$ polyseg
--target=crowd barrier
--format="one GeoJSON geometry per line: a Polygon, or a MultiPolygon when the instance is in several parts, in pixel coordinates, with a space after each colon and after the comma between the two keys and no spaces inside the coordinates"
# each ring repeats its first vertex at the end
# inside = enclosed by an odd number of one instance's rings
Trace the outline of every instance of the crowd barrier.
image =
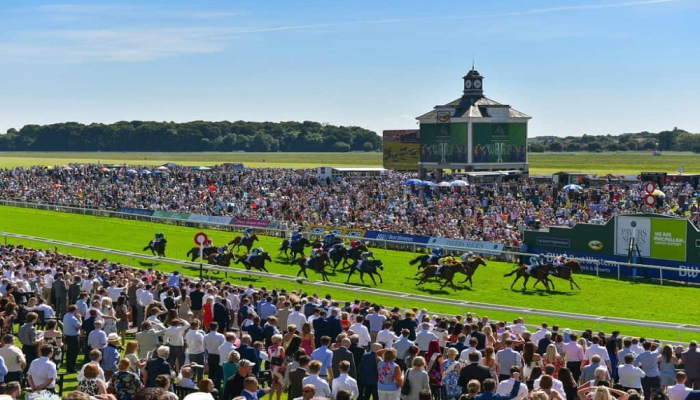
{"type": "MultiPolygon", "coordinates": [[[[108,261],[110,256],[122,256],[130,261],[124,265],[135,267],[134,260],[146,260],[146,264],[166,263],[179,266],[181,270],[185,268],[199,268],[209,273],[213,272],[231,274],[239,278],[241,286],[246,286],[241,279],[246,276],[257,276],[271,279],[276,289],[278,282],[285,282],[286,289],[297,288],[301,291],[301,285],[312,285],[318,295],[322,288],[346,291],[353,294],[356,299],[361,299],[363,295],[372,295],[395,299],[401,301],[404,309],[419,305],[423,307],[427,304],[441,305],[460,308],[463,316],[470,310],[499,311],[517,317],[546,317],[552,324],[552,318],[558,318],[595,323],[598,331],[603,323],[612,324],[616,326],[632,326],[663,329],[677,332],[678,340],[673,342],[663,341],[668,343],[681,344],[681,335],[685,332],[700,334],[700,325],[695,325],[590,315],[492,304],[398,292],[369,287],[348,285],[349,284],[313,280],[280,274],[269,273],[209,265],[169,258],[159,258],[148,255],[79,244],[64,241],[4,232],[0,232],[5,244],[14,244],[23,243],[30,247],[37,247],[33,244],[47,244],[59,248],[84,250],[83,257],[88,258],[88,251],[100,253],[108,261]]],[[[531,327],[538,327],[534,324],[527,324],[531,327]]],[[[454,314],[440,314],[446,316],[451,316],[454,314]]],[[[82,256],[71,252],[75,256],[82,256]]]]}
{"type": "MultiPolygon", "coordinates": [[[[120,209],[120,211],[72,207],[54,204],[28,202],[0,199],[0,205],[73,213],[78,214],[129,219],[205,229],[214,229],[234,232],[249,228],[265,235],[289,238],[293,228],[281,222],[229,217],[217,217],[203,218],[199,214],[176,213],[138,209],[120,209]],[[266,222],[266,227],[255,227],[253,221],[266,222]],[[245,225],[237,224],[241,220],[245,225]],[[191,220],[192,214],[197,216],[191,220]]],[[[396,233],[389,233],[353,228],[346,228],[323,226],[311,226],[306,233],[312,237],[320,238],[324,232],[330,231],[347,240],[355,240],[359,238],[377,248],[406,250],[414,252],[439,246],[447,251],[458,252],[470,252],[495,257],[503,261],[518,263],[527,263],[531,257],[536,257],[540,254],[523,252],[505,247],[500,243],[429,237],[396,233]]],[[[684,268],[631,263],[606,260],[586,260],[582,264],[583,272],[601,275],[616,276],[618,280],[622,278],[623,267],[657,270],[659,283],[663,285],[665,279],[669,281],[669,274],[675,281],[689,283],[700,283],[700,273],[690,273],[684,268]],[[664,278],[664,271],[668,272],[664,278]]],[[[547,261],[551,262],[555,254],[546,254],[547,261]]]]}

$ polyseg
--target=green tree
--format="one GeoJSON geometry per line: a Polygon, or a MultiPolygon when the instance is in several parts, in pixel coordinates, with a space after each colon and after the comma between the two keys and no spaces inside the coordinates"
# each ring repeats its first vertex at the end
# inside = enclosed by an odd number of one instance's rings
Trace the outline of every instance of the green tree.
{"type": "Polygon", "coordinates": [[[587,145],[587,149],[589,152],[593,152],[602,151],[602,145],[598,142],[592,142],[587,145]]]}
{"type": "Polygon", "coordinates": [[[641,147],[645,150],[655,150],[657,145],[656,144],[653,140],[648,140],[643,143],[643,147],[641,147]]]}
{"type": "Polygon", "coordinates": [[[548,146],[548,150],[554,152],[560,152],[563,150],[563,146],[561,142],[556,141],[551,143],[548,146]]]}
{"type": "Polygon", "coordinates": [[[339,141],[332,145],[331,149],[329,149],[333,152],[348,152],[351,150],[351,146],[347,143],[339,141]]]}

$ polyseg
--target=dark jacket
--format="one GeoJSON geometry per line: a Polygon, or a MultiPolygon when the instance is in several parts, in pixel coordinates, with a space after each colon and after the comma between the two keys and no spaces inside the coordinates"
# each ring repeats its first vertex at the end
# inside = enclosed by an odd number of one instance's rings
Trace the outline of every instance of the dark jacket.
{"type": "Polygon", "coordinates": [[[244,388],[244,379],[247,378],[237,373],[225,381],[223,395],[220,400],[231,400],[235,397],[241,396],[244,388]]]}
{"type": "Polygon", "coordinates": [[[537,353],[541,355],[545,354],[549,345],[554,343],[551,339],[543,338],[539,340],[537,347],[537,353]]]}
{"type": "Polygon", "coordinates": [[[213,312],[213,320],[217,322],[220,327],[228,328],[230,323],[230,314],[226,307],[220,302],[214,303],[213,312]]]}
{"type": "Polygon", "coordinates": [[[467,385],[470,380],[474,379],[478,380],[482,385],[485,380],[491,378],[491,376],[489,368],[478,363],[472,363],[462,368],[461,372],[458,379],[458,386],[462,387],[462,393],[465,394],[467,393],[467,385]]]}
{"type": "Polygon", "coordinates": [[[417,321],[408,318],[404,318],[396,322],[394,329],[394,331],[397,336],[401,336],[402,329],[409,329],[409,334],[408,339],[412,341],[416,340],[416,335],[417,321]]]}
{"type": "Polygon", "coordinates": [[[253,347],[243,344],[235,350],[239,353],[241,359],[246,359],[256,364],[252,367],[252,371],[253,375],[258,376],[259,374],[261,361],[256,350],[253,347]]]}
{"type": "Polygon", "coordinates": [[[509,400],[515,398],[518,394],[521,383],[522,382],[516,381],[514,384],[512,389],[509,395],[500,394],[493,392],[486,392],[479,394],[475,396],[475,400],[509,400]]]}
{"type": "Polygon", "coordinates": [[[261,326],[256,324],[252,324],[242,329],[244,330],[243,331],[248,333],[251,337],[253,344],[257,341],[263,341],[264,339],[263,334],[263,330],[261,326]]]}
{"type": "Polygon", "coordinates": [[[356,344],[351,344],[350,348],[349,349],[350,351],[353,355],[356,368],[358,368],[361,362],[362,358],[366,353],[365,349],[361,347],[360,347],[356,344]]]}
{"type": "Polygon", "coordinates": [[[348,361],[350,364],[350,369],[348,373],[349,376],[355,379],[357,378],[356,365],[355,365],[353,353],[343,346],[333,351],[332,365],[333,377],[337,377],[340,376],[339,365],[341,361],[348,361]]]}
{"type": "Polygon", "coordinates": [[[370,352],[363,355],[361,362],[358,369],[358,382],[367,385],[372,385],[376,386],[378,382],[378,375],[376,357],[376,353],[370,352]]]}
{"type": "Polygon", "coordinates": [[[302,392],[303,386],[302,382],[304,378],[308,376],[308,374],[306,370],[300,367],[289,372],[289,393],[288,398],[293,399],[302,396],[302,392]]]}
{"type": "Polygon", "coordinates": [[[477,339],[477,344],[476,349],[479,350],[484,350],[486,347],[486,335],[479,331],[475,331],[477,332],[472,331],[471,333],[471,337],[477,339]]]}
{"type": "Polygon", "coordinates": [[[72,283],[69,288],[68,295],[68,299],[70,305],[75,304],[81,291],[80,285],[77,283],[72,283]]]}
{"type": "Polygon", "coordinates": [[[170,364],[166,360],[162,358],[158,357],[149,361],[146,366],[146,370],[148,374],[146,383],[146,387],[155,387],[155,380],[158,375],[164,374],[170,376],[171,370],[170,364]]]}
{"type": "Polygon", "coordinates": [[[331,316],[326,319],[328,323],[329,332],[329,336],[331,337],[332,342],[335,342],[338,335],[343,332],[342,326],[340,320],[335,316],[331,316]]]}
{"type": "Polygon", "coordinates": [[[330,331],[328,322],[323,318],[318,318],[313,321],[313,327],[315,339],[315,347],[317,348],[321,346],[321,338],[324,336],[330,336],[330,331]]]}

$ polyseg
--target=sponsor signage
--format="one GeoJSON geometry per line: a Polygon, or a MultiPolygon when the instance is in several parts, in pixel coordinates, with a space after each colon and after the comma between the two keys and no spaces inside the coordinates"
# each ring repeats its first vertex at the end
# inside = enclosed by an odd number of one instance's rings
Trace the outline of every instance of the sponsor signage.
{"type": "Polygon", "coordinates": [[[230,224],[232,218],[223,216],[211,216],[195,214],[191,214],[188,219],[188,221],[197,222],[201,222],[221,224],[230,224]]]}
{"type": "Polygon", "coordinates": [[[629,251],[630,239],[634,237],[641,256],[650,258],[680,261],[686,261],[687,221],[683,219],[659,218],[628,216],[618,216],[616,220],[615,243],[615,255],[627,256],[629,251]]]}
{"type": "Polygon", "coordinates": [[[253,219],[249,218],[233,218],[230,223],[233,225],[237,225],[253,227],[258,228],[266,228],[270,226],[270,221],[266,220],[253,219]]]}
{"type": "Polygon", "coordinates": [[[152,210],[127,207],[122,207],[118,209],[118,212],[137,215],[148,216],[152,216],[154,215],[154,211],[152,210]]]}
{"type": "Polygon", "coordinates": [[[185,213],[173,212],[157,210],[158,211],[154,211],[153,216],[164,218],[183,220],[188,220],[190,215],[189,213],[185,213]]]}
{"type": "Polygon", "coordinates": [[[554,247],[569,248],[571,244],[570,239],[559,238],[545,237],[537,237],[537,245],[543,246],[554,247]]]}
{"type": "Polygon", "coordinates": [[[501,243],[476,241],[463,239],[451,239],[436,237],[430,237],[428,244],[436,246],[459,247],[467,248],[470,250],[474,250],[491,254],[500,254],[505,246],[501,243]]]}
{"type": "Polygon", "coordinates": [[[356,238],[362,238],[365,234],[365,230],[357,229],[346,229],[344,235],[349,237],[356,238]]]}
{"type": "Polygon", "coordinates": [[[364,237],[366,239],[371,239],[391,241],[400,242],[420,244],[428,244],[430,237],[413,235],[397,233],[387,233],[376,231],[366,231],[364,237]]]}
{"type": "Polygon", "coordinates": [[[325,226],[311,225],[306,231],[312,235],[323,235],[327,233],[331,233],[335,235],[352,237],[355,238],[360,238],[364,236],[365,230],[360,229],[348,228],[333,227],[325,226]]]}

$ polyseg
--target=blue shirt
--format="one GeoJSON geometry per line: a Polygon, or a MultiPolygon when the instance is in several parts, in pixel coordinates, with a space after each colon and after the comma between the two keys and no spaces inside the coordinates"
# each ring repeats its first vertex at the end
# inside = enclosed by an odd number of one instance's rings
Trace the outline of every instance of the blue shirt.
{"type": "Polygon", "coordinates": [[[332,367],[332,359],[333,353],[326,346],[322,346],[312,352],[311,357],[311,361],[315,360],[322,363],[321,369],[318,376],[327,376],[328,372],[328,368],[332,367]]]}
{"type": "Polygon", "coordinates": [[[109,345],[103,349],[103,357],[100,363],[104,371],[108,371],[117,372],[118,370],[118,365],[120,358],[119,352],[116,347],[112,346],[113,345],[109,345]]]}
{"type": "Polygon", "coordinates": [[[270,316],[272,316],[276,314],[277,310],[276,306],[271,303],[266,302],[259,304],[259,315],[261,319],[261,320],[265,320],[270,316]]]}
{"type": "Polygon", "coordinates": [[[76,302],[76,307],[77,305],[79,315],[84,316],[82,317],[86,316],[89,308],[85,300],[81,299],[76,302]]]}
{"type": "Polygon", "coordinates": [[[73,313],[69,313],[64,316],[63,321],[63,331],[66,336],[79,336],[79,331],[81,327],[81,323],[77,317],[73,313]]]}
{"type": "Polygon", "coordinates": [[[1,356],[0,359],[0,383],[4,382],[5,375],[8,373],[8,368],[7,368],[3,358],[1,356]]]}
{"type": "Polygon", "coordinates": [[[660,345],[654,352],[649,351],[645,351],[637,356],[634,362],[634,365],[640,367],[645,373],[647,377],[659,377],[658,357],[661,347],[660,345]]]}
{"type": "Polygon", "coordinates": [[[180,276],[178,275],[173,275],[169,278],[168,282],[168,286],[175,287],[180,287],[180,276]]]}

